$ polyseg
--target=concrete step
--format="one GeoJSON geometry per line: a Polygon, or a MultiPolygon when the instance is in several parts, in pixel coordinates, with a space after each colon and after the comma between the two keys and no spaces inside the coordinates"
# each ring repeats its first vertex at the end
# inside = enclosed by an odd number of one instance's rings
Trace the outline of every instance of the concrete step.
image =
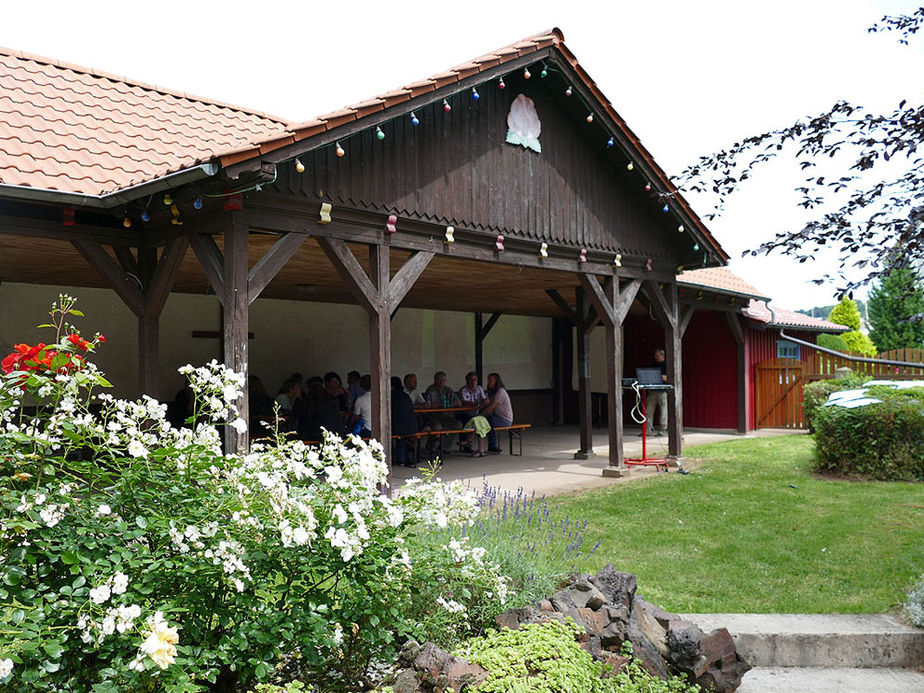
{"type": "Polygon", "coordinates": [[[772,668],[783,667],[869,668],[873,667],[907,669],[924,668],[924,630],[904,625],[892,616],[876,614],[839,615],[791,614],[686,614],[685,617],[697,624],[706,632],[723,627],[727,628],[734,638],[738,651],[751,666],[772,668]]]}
{"type": "Polygon", "coordinates": [[[816,667],[806,668],[788,667],[784,668],[754,668],[745,675],[736,693],[924,693],[924,672],[911,670],[882,668],[826,668],[816,667]]]}

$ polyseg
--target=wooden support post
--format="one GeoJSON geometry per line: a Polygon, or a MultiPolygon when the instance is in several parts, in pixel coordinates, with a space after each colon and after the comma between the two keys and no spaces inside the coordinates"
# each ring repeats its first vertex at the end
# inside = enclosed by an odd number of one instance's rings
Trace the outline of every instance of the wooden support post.
{"type": "MultiPolygon", "coordinates": [[[[609,468],[614,469],[624,469],[624,448],[622,378],[623,364],[622,323],[618,320],[605,320],[606,339],[609,455],[609,468]]],[[[607,277],[604,286],[607,303],[614,307],[614,317],[619,304],[619,281],[613,277],[607,277]]]]}
{"type": "Polygon", "coordinates": [[[737,371],[737,433],[742,434],[747,433],[747,383],[746,360],[746,345],[744,331],[741,321],[736,313],[726,311],[722,313],[736,342],[737,371]]]}
{"type": "MultiPolygon", "coordinates": [[[[245,379],[242,396],[238,401],[239,416],[249,422],[249,409],[247,380],[248,370],[249,295],[248,286],[248,240],[249,230],[240,215],[234,214],[229,228],[224,235],[224,251],[222,281],[224,292],[222,300],[223,309],[223,340],[224,362],[227,367],[243,374],[245,379]]],[[[248,451],[248,432],[239,433],[229,425],[225,431],[225,448],[228,453],[241,453],[248,451]]]]}
{"type": "Polygon", "coordinates": [[[432,259],[435,253],[419,251],[412,255],[390,280],[390,254],[388,245],[369,245],[370,273],[369,277],[346,243],[338,239],[319,237],[318,242],[330,261],[369,316],[370,372],[372,383],[372,415],[371,430],[374,437],[382,442],[389,464],[388,485],[391,481],[390,446],[391,440],[390,401],[391,316],[432,259]]]}
{"type": "Polygon", "coordinates": [[[479,312],[475,312],[475,371],[478,377],[480,383],[484,384],[483,367],[483,342],[502,314],[499,312],[494,312],[486,322],[483,322],[483,314],[479,312]]]}
{"type": "Polygon", "coordinates": [[[391,312],[387,303],[390,267],[390,252],[387,245],[373,245],[369,247],[370,271],[370,279],[380,299],[376,310],[369,313],[370,372],[372,383],[372,421],[369,427],[373,436],[382,443],[390,457],[391,426],[391,390],[390,386],[391,368],[391,312]]]}
{"type": "Polygon", "coordinates": [[[574,459],[587,459],[592,452],[593,441],[591,412],[592,398],[590,379],[590,329],[588,325],[590,314],[588,302],[581,287],[576,287],[576,308],[581,320],[577,328],[577,358],[579,393],[579,400],[578,404],[580,444],[579,450],[574,453],[574,459]]]}

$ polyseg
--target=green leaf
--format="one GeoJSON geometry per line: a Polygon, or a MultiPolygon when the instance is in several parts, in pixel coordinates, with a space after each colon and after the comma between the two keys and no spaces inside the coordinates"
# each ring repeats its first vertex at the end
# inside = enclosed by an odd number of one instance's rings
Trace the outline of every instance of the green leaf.
{"type": "Polygon", "coordinates": [[[73,308],[69,311],[71,315],[72,315],[80,317],[85,317],[84,313],[77,309],[73,308]]]}
{"type": "Polygon", "coordinates": [[[135,522],[138,527],[143,529],[147,527],[148,525],[147,519],[143,516],[140,515],[135,518],[135,522]]]}
{"type": "MultiPolygon", "coordinates": [[[[59,659],[64,649],[59,643],[55,641],[43,643],[42,648],[52,659],[59,659]]],[[[48,671],[56,671],[56,669],[48,671]]]]}
{"type": "Polygon", "coordinates": [[[22,623],[25,619],[26,615],[24,610],[20,609],[15,609],[11,614],[13,622],[17,624],[22,623]]]}

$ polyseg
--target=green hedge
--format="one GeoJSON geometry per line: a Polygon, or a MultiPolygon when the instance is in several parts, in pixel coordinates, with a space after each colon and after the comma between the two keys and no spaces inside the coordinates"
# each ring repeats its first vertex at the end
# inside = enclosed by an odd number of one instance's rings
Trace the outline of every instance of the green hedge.
{"type": "Polygon", "coordinates": [[[870,378],[852,373],[847,378],[819,380],[808,384],[803,389],[803,409],[805,426],[810,431],[814,431],[814,419],[816,412],[827,400],[831,393],[838,391],[860,388],[870,378]]]}
{"type": "Polygon", "coordinates": [[[819,408],[814,417],[815,435],[817,450],[816,469],[850,475],[859,475],[880,480],[924,480],[924,389],[896,391],[885,388],[873,388],[869,394],[884,400],[879,403],[853,409],[835,406],[819,408]]]}

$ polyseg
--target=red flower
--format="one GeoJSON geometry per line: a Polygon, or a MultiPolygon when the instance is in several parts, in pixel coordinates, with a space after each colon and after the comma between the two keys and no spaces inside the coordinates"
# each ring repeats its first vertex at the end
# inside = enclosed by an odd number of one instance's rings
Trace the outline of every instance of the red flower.
{"type": "Polygon", "coordinates": [[[97,338],[100,343],[104,343],[106,342],[106,338],[104,334],[99,334],[97,338]]]}

